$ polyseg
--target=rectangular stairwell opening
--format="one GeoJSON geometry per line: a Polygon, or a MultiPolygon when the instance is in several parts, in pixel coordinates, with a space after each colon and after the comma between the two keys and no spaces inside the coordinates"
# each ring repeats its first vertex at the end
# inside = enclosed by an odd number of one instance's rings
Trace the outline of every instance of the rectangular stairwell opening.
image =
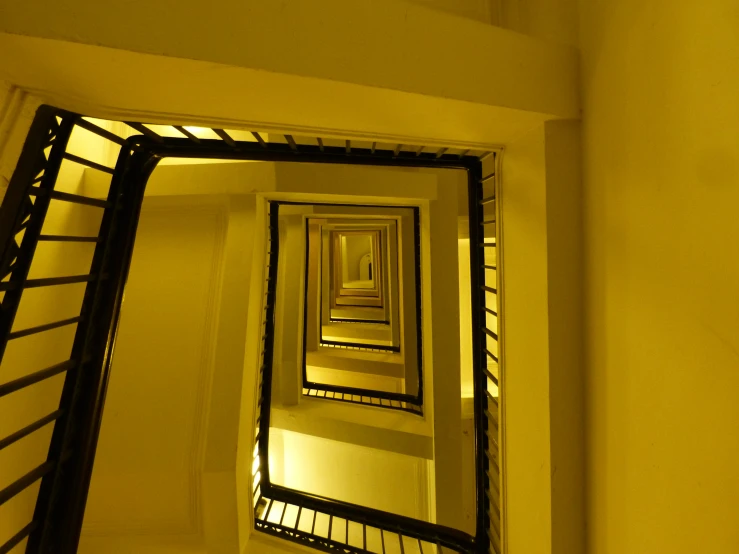
{"type": "MultiPolygon", "coordinates": [[[[135,238],[144,236],[149,225],[171,225],[165,236],[191,234],[191,260],[228,255],[228,239],[219,239],[229,207],[213,204],[204,209],[201,202],[162,209],[167,215],[150,219],[144,198],[159,169],[172,168],[167,159],[220,160],[233,165],[283,164],[287,172],[293,166],[389,168],[406,171],[460,171],[466,180],[467,239],[452,236],[454,248],[468,240],[469,265],[468,322],[470,395],[462,403],[469,417],[470,453],[466,462],[474,469],[472,523],[467,531],[277,484],[270,479],[270,440],[276,379],[276,354],[284,351],[274,345],[278,326],[280,249],[287,244],[279,232],[280,193],[264,193],[253,207],[265,225],[262,255],[267,263],[251,290],[260,289],[258,365],[252,443],[249,447],[254,529],[324,551],[365,552],[500,552],[500,488],[498,412],[498,294],[495,153],[452,148],[367,143],[285,135],[281,137],[242,130],[207,129],[126,122],[102,122],[45,105],[37,114],[0,210],[0,291],[2,306],[0,313],[0,415],[0,456],[9,461],[0,465],[0,552],[77,552],[111,376],[117,366],[113,347],[124,344],[126,319],[121,320],[124,292],[135,293],[136,275],[131,269],[135,238]]],[[[381,285],[384,273],[393,271],[385,250],[392,227],[365,222],[375,238],[364,262],[356,261],[356,278],[325,277],[332,280],[325,344],[390,346],[402,352],[407,340],[381,331],[385,321],[393,325],[392,284],[381,285]],[[390,317],[373,321],[360,310],[342,310],[341,306],[366,307],[388,307],[390,317]],[[377,336],[364,343],[344,340],[371,334],[360,325],[377,325],[377,336]]],[[[217,280],[218,262],[186,264],[175,272],[197,282],[199,277],[217,280]]],[[[341,406],[341,402],[326,402],[327,384],[315,388],[301,371],[296,390],[309,401],[341,406]]],[[[427,263],[417,240],[424,232],[423,208],[414,214],[412,267],[427,263]]],[[[364,389],[351,391],[357,409],[387,411],[372,403],[378,392],[364,389]]],[[[340,246],[332,251],[341,260],[342,233],[348,233],[345,220],[335,229],[325,229],[340,246]]],[[[419,379],[414,406],[424,405],[422,356],[418,356],[419,379]]],[[[211,291],[192,305],[209,306],[220,293],[211,291]]],[[[172,182],[180,194],[196,181],[184,179],[172,182]]],[[[411,418],[432,417],[431,412],[398,415],[411,418]]],[[[310,217],[298,225],[308,237],[310,217]]],[[[308,282],[310,276],[301,271],[291,278],[308,282]]],[[[416,317],[413,308],[406,309],[406,322],[416,317]]],[[[202,166],[190,165],[190,172],[202,171],[202,166]]],[[[187,280],[175,285],[187,290],[187,280]]],[[[448,332],[460,332],[453,324],[448,332]]]]}

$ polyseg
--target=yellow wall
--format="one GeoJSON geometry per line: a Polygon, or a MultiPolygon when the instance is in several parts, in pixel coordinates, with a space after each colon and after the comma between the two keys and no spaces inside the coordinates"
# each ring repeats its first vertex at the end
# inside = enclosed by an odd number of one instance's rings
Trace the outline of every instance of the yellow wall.
{"type": "Polygon", "coordinates": [[[475,20],[484,23],[489,23],[496,24],[498,21],[499,8],[500,0],[408,0],[408,3],[418,4],[439,11],[475,20]]]}
{"type": "Polygon", "coordinates": [[[247,554],[303,554],[313,552],[305,547],[273,537],[262,533],[253,535],[244,552],[247,554]]]}
{"type": "MultiPolygon", "coordinates": [[[[71,0],[63,7],[49,0],[23,5],[8,4],[4,9],[0,32],[74,42],[175,58],[206,61],[233,68],[248,68],[263,72],[347,83],[563,116],[575,116],[578,107],[576,50],[555,44],[545,44],[501,29],[396,0],[375,0],[371,3],[337,0],[285,1],[254,0],[246,4],[237,0],[223,0],[216,11],[196,1],[163,0],[142,10],[125,5],[102,5],[92,0],[71,0]]],[[[219,89],[216,105],[258,89],[263,76],[255,75],[255,81],[241,90],[219,89]]],[[[337,111],[344,102],[351,106],[351,98],[333,97],[331,102],[321,104],[337,111]]],[[[305,89],[290,91],[295,102],[309,92],[305,89]]],[[[212,73],[205,80],[218,80],[222,76],[212,73]]],[[[190,81],[188,93],[200,85],[190,81]]],[[[132,84],[139,86],[141,73],[132,84]]]]}
{"type": "Polygon", "coordinates": [[[582,317],[582,238],[579,121],[553,121],[510,144],[502,155],[501,214],[498,261],[502,270],[501,337],[502,375],[503,465],[503,534],[511,552],[578,554],[584,553],[585,515],[585,476],[582,317]]]}
{"type": "Polygon", "coordinates": [[[200,527],[201,484],[200,480],[206,448],[209,397],[215,372],[215,344],[227,221],[225,206],[193,202],[174,204],[155,199],[144,204],[123,306],[83,530],[84,535],[117,534],[195,534],[200,527]]]}
{"type": "Polygon", "coordinates": [[[580,121],[552,121],[545,124],[545,158],[546,176],[548,313],[549,321],[549,382],[552,527],[552,554],[582,554],[585,550],[585,453],[583,333],[582,320],[583,303],[582,299],[583,269],[582,201],[580,144],[580,121]]]}
{"type": "Polygon", "coordinates": [[[249,288],[254,214],[254,196],[153,196],[146,199],[125,300],[102,431],[83,532],[81,552],[130,551],[194,552],[193,548],[207,547],[209,552],[237,552],[239,539],[238,512],[236,457],[249,288]],[[126,534],[140,534],[138,542],[126,534]]]}
{"type": "Polygon", "coordinates": [[[427,521],[431,515],[428,509],[428,497],[427,468],[429,461],[425,459],[323,438],[276,428],[270,430],[270,474],[273,482],[293,489],[427,521]]]}
{"type": "Polygon", "coordinates": [[[739,479],[737,469],[739,457],[739,258],[737,254],[739,185],[739,6],[735,0],[715,0],[710,2],[610,0],[581,3],[584,116],[584,157],[586,260],[586,313],[589,476],[589,551],[593,554],[679,552],[736,553],[739,549],[739,479]]]}
{"type": "Polygon", "coordinates": [[[548,292],[547,271],[547,225],[545,147],[545,134],[542,126],[509,146],[504,155],[501,194],[503,241],[502,282],[504,325],[501,336],[503,340],[502,375],[503,396],[501,405],[505,438],[503,455],[504,489],[504,536],[510,553],[545,554],[551,552],[551,486],[549,376],[548,292]]]}
{"type": "Polygon", "coordinates": [[[331,440],[432,460],[434,455],[433,431],[427,423],[419,418],[405,418],[390,410],[375,410],[369,407],[352,404],[344,405],[338,402],[326,402],[319,399],[304,398],[298,406],[287,409],[273,404],[270,423],[272,427],[331,440]],[[372,414],[371,418],[366,417],[368,413],[372,414]]]}
{"type": "Polygon", "coordinates": [[[506,28],[535,37],[546,40],[576,46],[578,42],[578,0],[498,0],[500,25],[506,28]]]}
{"type": "Polygon", "coordinates": [[[4,197],[5,191],[16,165],[24,141],[36,110],[41,103],[40,99],[30,94],[26,91],[8,82],[0,80],[0,200],[4,197]]]}

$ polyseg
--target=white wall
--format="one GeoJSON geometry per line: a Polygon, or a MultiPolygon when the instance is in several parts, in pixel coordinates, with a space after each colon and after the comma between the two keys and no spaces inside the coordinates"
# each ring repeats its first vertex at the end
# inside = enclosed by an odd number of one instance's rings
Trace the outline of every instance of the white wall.
{"type": "Polygon", "coordinates": [[[589,491],[589,550],[592,554],[685,551],[734,554],[739,548],[739,481],[736,470],[739,457],[739,370],[739,257],[735,254],[739,223],[735,210],[739,202],[739,32],[739,7],[734,0],[715,0],[707,3],[619,0],[581,3],[584,116],[583,140],[585,160],[586,308],[589,491]]]}

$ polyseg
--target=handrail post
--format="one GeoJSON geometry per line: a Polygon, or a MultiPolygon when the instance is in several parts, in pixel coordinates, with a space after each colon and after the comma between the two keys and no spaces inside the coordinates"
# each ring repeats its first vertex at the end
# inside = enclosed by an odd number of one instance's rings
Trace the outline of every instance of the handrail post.
{"type": "Polygon", "coordinates": [[[477,161],[468,168],[468,193],[469,215],[471,302],[472,351],[475,428],[475,467],[476,489],[476,542],[479,552],[487,552],[488,547],[487,530],[490,524],[488,513],[488,501],[486,492],[489,488],[487,473],[488,466],[487,453],[488,448],[485,421],[485,411],[487,407],[485,366],[486,336],[481,318],[485,305],[485,296],[481,285],[485,278],[481,260],[481,250],[478,246],[480,242],[482,217],[481,196],[482,162],[477,161]]]}

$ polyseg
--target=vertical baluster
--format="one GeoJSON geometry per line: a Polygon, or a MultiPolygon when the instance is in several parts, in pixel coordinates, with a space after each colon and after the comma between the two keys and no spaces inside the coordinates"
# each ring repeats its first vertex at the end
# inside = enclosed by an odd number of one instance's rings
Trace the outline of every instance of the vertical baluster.
{"type": "Polygon", "coordinates": [[[27,279],[41,232],[51,200],[50,192],[54,190],[66,147],[74,126],[73,117],[65,117],[60,124],[56,123],[54,111],[47,108],[41,108],[32,125],[27,142],[24,147],[15,172],[11,178],[0,212],[3,218],[0,230],[3,242],[0,246],[3,250],[0,264],[5,271],[12,268],[9,281],[20,285],[5,292],[0,313],[0,361],[3,356],[21,299],[24,284],[27,279]],[[30,212],[29,220],[14,263],[6,269],[4,264],[10,264],[15,243],[15,236],[17,232],[18,214],[22,205],[29,202],[30,182],[41,169],[43,174],[38,188],[48,194],[37,195],[30,212]],[[47,158],[42,150],[51,130],[55,132],[54,142],[47,158]]]}
{"type": "Polygon", "coordinates": [[[279,525],[282,525],[283,523],[284,517],[286,513],[288,505],[288,504],[286,501],[283,506],[283,509],[282,514],[280,518],[279,525]]]}
{"type": "Polygon", "coordinates": [[[299,506],[298,512],[294,528],[296,530],[298,530],[301,516],[302,510],[302,506],[299,506]]]}
{"type": "Polygon", "coordinates": [[[269,517],[272,507],[273,507],[274,499],[271,499],[267,509],[265,513],[264,520],[267,521],[269,517]]]}

